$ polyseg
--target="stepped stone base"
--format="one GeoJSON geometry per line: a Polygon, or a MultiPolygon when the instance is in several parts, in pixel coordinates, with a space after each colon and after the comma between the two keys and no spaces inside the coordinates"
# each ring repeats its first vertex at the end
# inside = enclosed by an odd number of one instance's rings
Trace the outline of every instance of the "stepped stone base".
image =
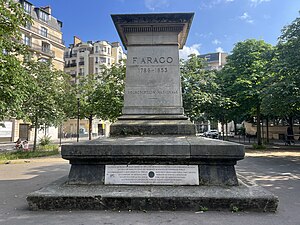
{"type": "Polygon", "coordinates": [[[244,158],[244,146],[228,142],[192,136],[160,136],[138,137],[131,137],[99,139],[84,143],[79,143],[62,146],[62,157],[70,161],[71,169],[68,176],[38,191],[31,193],[27,198],[30,209],[35,210],[79,209],[102,210],[188,210],[194,211],[203,210],[249,210],[274,212],[278,204],[278,198],[259,186],[252,184],[242,177],[237,177],[234,166],[237,161],[244,158]],[[106,165],[141,165],[188,165],[198,168],[198,177],[199,185],[156,185],[112,184],[106,183],[106,165]]]}
{"type": "Polygon", "coordinates": [[[28,203],[31,210],[72,210],[76,209],[85,210],[148,210],[156,211],[161,210],[181,210],[188,211],[211,210],[234,210],[270,212],[275,212],[278,205],[278,198],[268,191],[248,181],[242,177],[239,178],[239,186],[167,186],[150,186],[108,185],[68,185],[65,177],[40,190],[31,193],[27,198],[28,203]]]}
{"type": "Polygon", "coordinates": [[[72,166],[69,175],[69,183],[76,184],[104,184],[105,169],[105,165],[198,165],[199,185],[228,185],[230,186],[237,185],[237,179],[234,167],[237,161],[244,158],[244,146],[239,144],[193,136],[156,136],[140,137],[135,136],[131,137],[98,139],[84,143],[79,143],[62,146],[62,158],[69,160],[72,166]]]}
{"type": "Polygon", "coordinates": [[[144,135],[195,135],[196,131],[195,129],[195,125],[189,121],[186,117],[178,115],[168,116],[158,116],[150,115],[146,116],[126,115],[128,116],[123,116],[119,118],[117,122],[113,123],[110,128],[110,136],[121,136],[144,135]]]}

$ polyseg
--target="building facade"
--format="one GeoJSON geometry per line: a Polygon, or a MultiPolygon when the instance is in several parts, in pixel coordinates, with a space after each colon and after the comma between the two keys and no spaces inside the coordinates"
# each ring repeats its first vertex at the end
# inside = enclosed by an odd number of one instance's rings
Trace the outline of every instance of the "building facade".
{"type": "Polygon", "coordinates": [[[115,42],[111,43],[107,41],[101,41],[91,42],[93,41],[82,42],[82,40],[77,37],[74,37],[74,42],[66,49],[64,53],[65,67],[64,71],[72,76],[74,83],[76,78],[90,74],[100,74],[103,66],[109,67],[113,64],[122,63],[122,59],[126,59],[126,55],[123,50],[119,42],[115,42]]]}
{"type": "MultiPolygon", "coordinates": [[[[24,0],[15,0],[22,5],[26,13],[30,15],[33,23],[29,23],[24,27],[20,27],[23,43],[27,45],[33,59],[41,61],[50,61],[57,70],[64,70],[64,52],[65,48],[61,28],[62,30],[62,22],[53,16],[50,6],[42,7],[37,7],[28,1],[24,0]]],[[[33,131],[31,128],[30,124],[26,123],[21,120],[13,119],[1,122],[2,126],[0,126],[0,141],[15,141],[19,138],[29,140],[33,140],[33,131]]],[[[50,136],[54,139],[56,139],[58,135],[58,129],[54,127],[49,127],[41,130],[38,135],[38,138],[43,137],[45,134],[50,136]]]]}
{"type": "Polygon", "coordinates": [[[23,43],[27,45],[32,53],[33,58],[37,60],[44,61],[51,61],[54,67],[59,70],[64,70],[64,54],[65,46],[62,37],[62,22],[53,16],[52,15],[52,11],[50,6],[42,7],[37,7],[33,5],[28,1],[24,0],[18,1],[23,5],[25,12],[29,14],[32,19],[32,23],[27,23],[26,27],[21,27],[21,31],[22,35],[23,43]]]}
{"type": "Polygon", "coordinates": [[[203,54],[199,56],[199,57],[203,59],[205,63],[206,64],[205,69],[210,70],[221,70],[224,66],[226,63],[226,58],[228,55],[228,53],[223,53],[219,52],[217,53],[213,53],[203,54]]]}

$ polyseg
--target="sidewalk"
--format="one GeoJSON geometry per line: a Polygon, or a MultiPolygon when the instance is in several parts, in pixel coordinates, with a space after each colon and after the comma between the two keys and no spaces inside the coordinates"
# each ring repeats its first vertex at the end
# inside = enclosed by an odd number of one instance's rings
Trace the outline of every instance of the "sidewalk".
{"type": "Polygon", "coordinates": [[[172,224],[177,225],[250,225],[298,225],[300,220],[299,209],[300,211],[300,197],[299,193],[300,185],[300,156],[292,154],[288,156],[247,157],[238,162],[237,169],[239,173],[270,191],[279,196],[279,205],[278,212],[274,213],[238,212],[233,213],[229,211],[211,211],[205,212],[200,210],[196,212],[184,211],[120,211],[107,210],[99,211],[71,210],[49,211],[29,211],[26,199],[27,194],[46,186],[59,178],[68,174],[70,166],[67,161],[57,157],[57,160],[46,158],[44,160],[38,159],[34,159],[29,162],[14,164],[6,164],[0,165],[0,225],[34,225],[39,224],[56,225],[60,224],[67,225],[93,225],[97,224],[116,225],[168,225],[172,224]]]}

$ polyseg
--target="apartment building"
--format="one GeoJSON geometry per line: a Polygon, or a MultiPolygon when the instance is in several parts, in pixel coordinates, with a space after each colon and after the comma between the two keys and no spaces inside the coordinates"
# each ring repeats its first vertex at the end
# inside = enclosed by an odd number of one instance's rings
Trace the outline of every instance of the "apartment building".
{"type": "Polygon", "coordinates": [[[60,21],[52,15],[52,11],[50,6],[42,7],[37,7],[28,1],[24,0],[19,0],[20,4],[22,4],[26,13],[30,15],[32,19],[32,23],[27,23],[26,27],[21,27],[21,31],[22,35],[23,43],[29,46],[29,50],[32,52],[32,56],[37,60],[43,61],[47,61],[51,60],[55,68],[59,70],[64,70],[64,54],[65,46],[62,37],[62,22],[60,21]]]}
{"type": "MultiPolygon", "coordinates": [[[[64,54],[65,64],[65,72],[71,75],[73,79],[72,80],[74,83],[79,81],[79,76],[85,76],[89,74],[101,74],[102,66],[109,67],[115,64],[123,63],[123,60],[127,58],[127,56],[123,51],[122,47],[119,42],[97,41],[94,42],[92,41],[83,42],[79,37],[74,36],[74,40],[72,44],[66,49],[64,54]]],[[[94,136],[103,135],[109,136],[109,127],[110,123],[107,121],[103,121],[100,119],[94,119],[92,126],[92,132],[94,136]]],[[[69,137],[75,137],[77,134],[77,119],[70,119],[63,123],[63,132],[69,137]]],[[[88,119],[83,119],[79,121],[79,133],[80,137],[87,136],[88,126],[88,119]]]]}
{"type": "Polygon", "coordinates": [[[111,43],[107,41],[101,41],[91,42],[93,41],[82,42],[82,40],[75,36],[74,41],[64,52],[65,66],[65,72],[69,74],[75,79],[81,76],[84,76],[88,74],[99,74],[103,66],[109,67],[113,64],[117,63],[121,63],[123,59],[126,59],[126,55],[123,50],[119,42],[115,42],[111,43]]]}
{"type": "MultiPolygon", "coordinates": [[[[51,61],[54,67],[59,70],[64,70],[64,53],[65,47],[63,42],[61,28],[62,30],[62,22],[53,16],[51,10],[51,6],[41,7],[37,7],[28,1],[24,0],[14,0],[20,3],[23,7],[26,13],[30,15],[32,19],[32,23],[27,23],[26,27],[20,27],[23,43],[27,45],[29,50],[32,55],[33,59],[41,61],[51,61]]],[[[0,141],[15,141],[19,138],[24,139],[33,140],[33,131],[28,123],[21,120],[12,119],[10,120],[2,121],[0,128],[0,141]]],[[[58,129],[54,127],[48,127],[39,131],[38,138],[44,136],[45,134],[50,136],[55,140],[58,136],[58,129]]]]}
{"type": "Polygon", "coordinates": [[[216,52],[218,53],[213,53],[203,54],[198,57],[203,58],[206,64],[205,69],[210,70],[221,70],[224,66],[226,63],[226,57],[229,55],[226,53],[216,52]]]}

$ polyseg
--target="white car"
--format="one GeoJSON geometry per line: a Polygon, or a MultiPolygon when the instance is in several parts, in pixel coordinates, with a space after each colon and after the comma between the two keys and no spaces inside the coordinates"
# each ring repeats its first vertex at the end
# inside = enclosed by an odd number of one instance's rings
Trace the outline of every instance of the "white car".
{"type": "Polygon", "coordinates": [[[219,138],[219,134],[218,130],[210,130],[204,133],[205,138],[206,137],[219,139],[217,138],[219,138]]]}

